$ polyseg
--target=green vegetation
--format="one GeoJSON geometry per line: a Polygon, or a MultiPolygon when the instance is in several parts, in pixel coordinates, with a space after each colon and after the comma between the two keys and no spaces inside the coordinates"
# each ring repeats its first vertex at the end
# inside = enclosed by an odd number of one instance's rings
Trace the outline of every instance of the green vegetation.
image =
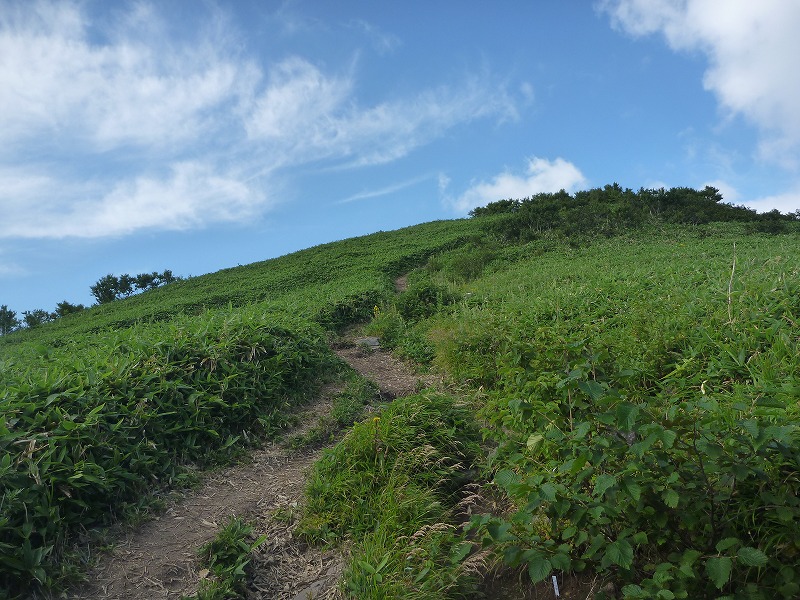
{"type": "Polygon", "coordinates": [[[469,562],[491,554],[496,562],[526,571],[532,583],[569,572],[595,573],[616,584],[624,598],[792,598],[800,595],[800,277],[798,215],[762,214],[723,204],[714,188],[626,191],[615,185],[570,195],[564,192],[489,204],[468,220],[432,223],[321,246],[282,258],[177,282],[0,337],[0,587],[12,596],[35,585],[50,589],[72,573],[71,545],[78,533],[141,509],[155,494],[191,479],[194,469],[225,459],[281,429],[297,406],[332,372],[347,381],[331,416],[296,444],[317,443],[360,417],[375,388],[343,370],[326,343],[340,329],[358,321],[396,353],[450,376],[462,398],[427,392],[397,401],[352,429],[317,465],[308,489],[301,530],[313,543],[353,545],[342,589],[353,598],[460,597],[475,589],[469,562]],[[500,494],[509,509],[496,514],[475,515],[462,532],[454,508],[474,478],[482,478],[486,494],[500,494]],[[397,294],[393,278],[408,273],[408,288],[397,294]]]}
{"type": "Polygon", "coordinates": [[[427,598],[453,596],[465,582],[458,577],[459,553],[463,547],[455,541],[452,510],[458,499],[456,492],[478,454],[479,433],[467,407],[456,403],[453,398],[432,392],[398,399],[377,416],[355,425],[345,439],[316,464],[308,489],[308,505],[300,528],[308,539],[329,543],[347,539],[353,543],[353,553],[345,577],[345,588],[355,598],[427,598]]]}
{"type": "Polygon", "coordinates": [[[185,482],[191,465],[203,465],[230,455],[236,448],[276,431],[285,421],[292,406],[313,391],[316,379],[333,364],[320,329],[298,321],[280,323],[253,310],[176,320],[168,324],[137,327],[54,349],[28,348],[29,353],[3,363],[0,477],[3,491],[0,525],[0,588],[9,589],[35,581],[50,586],[71,537],[85,528],[109,522],[112,515],[138,509],[149,493],[185,482]]]}
{"type": "Polygon", "coordinates": [[[201,580],[200,590],[193,598],[197,600],[235,600],[246,597],[246,568],[250,561],[250,555],[267,539],[264,535],[252,541],[253,527],[239,518],[232,517],[226,525],[221,528],[215,538],[200,548],[199,553],[202,563],[214,578],[201,580]]]}
{"type": "MultiPolygon", "coordinates": [[[[399,353],[433,365],[475,390],[489,450],[484,467],[487,475],[514,506],[508,513],[475,517],[466,530],[506,565],[525,569],[532,582],[569,572],[591,571],[617,583],[625,598],[795,598],[800,592],[800,576],[795,567],[800,550],[800,436],[798,407],[800,363],[800,263],[796,216],[759,215],[717,203],[705,193],[634,193],[610,187],[577,195],[576,207],[591,217],[576,226],[571,206],[561,206],[562,215],[531,227],[529,218],[541,208],[574,200],[561,194],[499,203],[475,214],[488,235],[430,258],[425,267],[410,276],[408,289],[380,307],[366,330],[381,337],[399,353]],[[612,230],[597,215],[618,197],[631,202],[666,197],[678,208],[644,216],[612,230]]],[[[354,597],[382,597],[383,590],[354,597]]]]}
{"type": "MultiPolygon", "coordinates": [[[[49,588],[74,575],[70,548],[78,533],[140,510],[160,491],[191,481],[193,469],[231,457],[244,446],[276,433],[289,421],[290,411],[316,389],[316,382],[341,368],[325,342],[329,331],[367,317],[376,304],[393,293],[392,277],[424,261],[428,255],[458,244],[475,225],[468,222],[444,222],[330,244],[271,261],[178,282],[60,318],[55,322],[0,337],[0,491],[0,597],[37,586],[49,588]]],[[[354,383],[338,404],[335,420],[349,425],[358,416],[354,406],[366,391],[354,383]]]]}
{"type": "Polygon", "coordinates": [[[167,321],[182,315],[198,315],[205,311],[261,305],[268,312],[294,315],[317,322],[330,329],[336,329],[355,321],[369,318],[374,306],[393,294],[393,279],[424,262],[431,255],[460,245],[471,234],[480,230],[479,223],[470,220],[433,222],[392,232],[383,232],[319,246],[274,259],[178,281],[128,298],[102,304],[31,330],[25,329],[0,337],[0,356],[12,351],[11,346],[28,342],[56,346],[86,334],[95,334],[143,323],[167,321]]]}
{"type": "Polygon", "coordinates": [[[372,382],[365,379],[355,372],[349,370],[343,377],[345,383],[344,388],[333,396],[330,413],[320,415],[315,425],[305,433],[293,436],[288,440],[290,448],[298,448],[312,446],[333,441],[335,435],[343,429],[351,426],[363,417],[366,407],[379,397],[378,387],[372,382]]]}
{"type": "Polygon", "coordinates": [[[508,564],[526,566],[534,582],[559,571],[595,570],[623,584],[626,598],[713,597],[748,593],[750,597],[795,597],[800,589],[794,570],[800,536],[798,401],[800,365],[798,314],[800,285],[796,235],[774,238],[743,236],[740,228],[717,227],[703,240],[686,229],[668,229],[649,239],[615,239],[526,260],[471,287],[477,301],[441,318],[429,329],[436,342],[436,359],[459,379],[483,386],[488,399],[482,414],[489,424],[486,432],[498,444],[490,457],[495,482],[518,506],[514,514],[477,519],[487,544],[499,546],[508,564]]]}

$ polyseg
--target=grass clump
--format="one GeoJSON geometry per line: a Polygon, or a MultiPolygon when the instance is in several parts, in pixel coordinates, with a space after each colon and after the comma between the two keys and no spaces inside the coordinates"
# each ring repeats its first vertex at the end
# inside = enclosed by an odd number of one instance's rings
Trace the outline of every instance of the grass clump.
{"type": "Polygon", "coordinates": [[[317,445],[332,441],[335,435],[344,428],[348,427],[363,417],[366,407],[372,404],[380,395],[378,387],[375,383],[362,377],[356,372],[348,369],[345,380],[344,388],[333,396],[330,414],[321,415],[316,425],[306,432],[289,438],[288,442],[290,447],[295,449],[317,445]]]}
{"type": "Polygon", "coordinates": [[[245,597],[247,574],[245,570],[250,561],[250,554],[266,540],[265,534],[252,541],[253,527],[240,518],[232,516],[229,521],[218,533],[215,538],[200,548],[199,553],[203,564],[214,577],[210,579],[203,579],[198,594],[185,600],[235,600],[245,597]]]}
{"type": "Polygon", "coordinates": [[[307,509],[299,527],[305,538],[318,543],[352,542],[354,549],[351,562],[345,573],[345,591],[357,598],[407,598],[456,597],[462,582],[457,573],[460,557],[450,549],[458,544],[450,524],[457,491],[478,453],[478,430],[467,407],[456,404],[451,397],[432,392],[399,399],[387,407],[381,415],[355,425],[342,442],[324,455],[314,468],[307,491],[307,509]]]}

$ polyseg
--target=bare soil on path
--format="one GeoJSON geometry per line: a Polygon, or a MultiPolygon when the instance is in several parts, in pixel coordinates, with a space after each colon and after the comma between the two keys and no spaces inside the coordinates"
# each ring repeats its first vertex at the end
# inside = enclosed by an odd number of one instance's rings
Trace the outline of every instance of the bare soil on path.
{"type": "MultiPolygon", "coordinates": [[[[322,449],[296,450],[276,442],[254,452],[246,464],[233,466],[209,475],[199,487],[174,500],[163,514],[118,538],[111,551],[101,557],[89,575],[89,582],[82,588],[60,597],[70,600],[178,600],[184,595],[196,593],[202,579],[208,575],[198,562],[197,549],[213,538],[230,517],[237,516],[255,524],[256,534],[267,534],[267,540],[254,555],[251,567],[253,574],[248,591],[249,599],[300,600],[340,598],[338,584],[345,561],[339,553],[306,546],[294,533],[310,467],[321,455],[322,449]]],[[[336,350],[338,355],[360,373],[377,384],[384,398],[393,399],[414,393],[418,388],[435,384],[432,378],[423,379],[404,364],[380,349],[368,350],[362,347],[344,347],[336,350]]],[[[329,413],[333,396],[338,390],[329,386],[301,415],[301,425],[287,434],[301,434],[318,423],[321,416],[329,413]]]]}

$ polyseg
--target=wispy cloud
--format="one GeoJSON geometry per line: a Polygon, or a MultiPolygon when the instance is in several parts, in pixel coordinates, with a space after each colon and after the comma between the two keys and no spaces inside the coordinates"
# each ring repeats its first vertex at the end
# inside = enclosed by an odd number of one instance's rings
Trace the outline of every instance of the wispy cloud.
{"type": "Polygon", "coordinates": [[[375,190],[365,191],[353,195],[338,201],[337,204],[343,204],[361,200],[371,199],[388,195],[393,194],[399,191],[419,184],[432,179],[432,175],[425,175],[411,179],[375,190]]]}
{"type": "Polygon", "coordinates": [[[388,163],[404,156],[455,126],[481,118],[493,117],[499,120],[517,119],[516,107],[512,98],[497,83],[473,78],[461,84],[445,86],[423,91],[414,96],[390,100],[371,106],[360,106],[353,94],[353,74],[327,75],[304,59],[293,56],[274,67],[264,90],[260,93],[246,122],[246,128],[251,141],[266,144],[287,163],[301,164],[321,160],[332,160],[341,167],[352,168],[388,163]]]}
{"type": "Polygon", "coordinates": [[[635,36],[661,33],[674,51],[701,52],[710,62],[703,81],[705,88],[713,93],[727,114],[743,116],[758,127],[761,134],[759,152],[762,157],[792,169],[800,168],[800,71],[796,65],[796,57],[800,55],[800,3],[780,0],[729,0],[723,6],[711,0],[686,0],[678,3],[659,0],[606,0],[600,3],[601,9],[609,14],[615,26],[635,36]]]}
{"type": "MultiPolygon", "coordinates": [[[[155,42],[142,28],[160,29],[158,14],[128,16],[129,28],[117,32],[116,37],[103,45],[90,41],[89,20],[77,4],[38,2],[12,5],[0,21],[0,103],[5,108],[0,115],[0,137],[6,150],[18,148],[18,144],[51,139],[51,145],[78,146],[88,151],[104,151],[131,144],[149,148],[175,147],[208,135],[217,124],[210,113],[237,97],[240,83],[254,76],[253,64],[231,62],[208,39],[195,44],[171,44],[167,36],[155,42]]],[[[135,11],[142,12],[144,5],[136,5],[135,11]]]]}
{"type": "Polygon", "coordinates": [[[401,45],[401,41],[399,37],[391,33],[386,32],[366,21],[358,19],[350,22],[350,27],[356,29],[365,33],[370,40],[373,46],[379,54],[385,54],[393,52],[401,45]]]}
{"type": "Polygon", "coordinates": [[[523,174],[516,174],[507,170],[495,176],[489,181],[483,181],[475,183],[457,198],[446,197],[446,201],[459,213],[465,213],[474,208],[500,199],[518,199],[545,192],[555,192],[560,190],[575,191],[588,182],[576,165],[559,157],[552,161],[544,158],[534,157],[528,160],[527,168],[523,174]]]}
{"type": "MultiPolygon", "coordinates": [[[[501,83],[483,74],[431,89],[364,102],[359,97],[357,60],[330,67],[298,55],[266,56],[248,52],[229,24],[222,28],[212,25],[224,17],[220,9],[203,5],[197,22],[206,24],[174,36],[176,24],[159,13],[160,5],[141,2],[110,9],[102,21],[89,18],[87,4],[43,1],[6,4],[0,14],[0,184],[0,207],[4,209],[0,238],[116,237],[144,229],[174,230],[203,227],[216,222],[249,222],[271,208],[273,192],[294,169],[351,169],[392,162],[439,137],[452,128],[477,119],[516,119],[516,103],[501,83]]],[[[391,36],[361,24],[360,28],[390,49],[391,36]]]]}

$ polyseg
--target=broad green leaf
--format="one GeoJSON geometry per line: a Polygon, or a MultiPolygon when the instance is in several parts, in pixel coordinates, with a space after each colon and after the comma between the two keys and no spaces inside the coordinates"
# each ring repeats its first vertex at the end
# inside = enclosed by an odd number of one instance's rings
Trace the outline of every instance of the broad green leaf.
{"type": "Polygon", "coordinates": [[[624,432],[628,432],[632,431],[639,413],[639,408],[635,405],[627,402],[623,402],[618,405],[616,409],[616,419],[617,427],[624,432]]]}
{"type": "Polygon", "coordinates": [[[497,472],[494,478],[495,483],[501,487],[506,489],[510,486],[514,484],[518,483],[519,479],[517,475],[514,471],[508,469],[504,469],[497,472]]]}
{"type": "Polygon", "coordinates": [[[733,537],[729,537],[723,539],[717,543],[715,547],[717,551],[721,553],[732,547],[739,545],[742,542],[737,538],[733,537]]]}
{"type": "Polygon", "coordinates": [[[608,545],[604,557],[604,562],[617,565],[625,569],[629,569],[632,565],[633,559],[633,548],[627,540],[623,539],[619,539],[608,545]]]}
{"type": "Polygon", "coordinates": [[[634,500],[638,502],[641,496],[641,486],[637,483],[628,479],[623,479],[622,483],[622,487],[634,500]]]}
{"type": "Polygon", "coordinates": [[[543,498],[549,501],[553,501],[556,497],[557,488],[553,484],[549,483],[544,483],[539,489],[541,494],[543,498]]]}
{"type": "Polygon", "coordinates": [[[514,538],[508,533],[511,528],[512,524],[506,521],[498,523],[492,523],[487,526],[487,530],[492,538],[497,542],[507,541],[514,538]]]}
{"type": "Polygon", "coordinates": [[[669,489],[663,493],[663,499],[666,505],[671,508],[677,508],[680,498],[678,493],[675,490],[669,489]]]}
{"type": "Polygon", "coordinates": [[[759,549],[751,547],[743,547],[738,550],[737,555],[738,560],[744,565],[754,567],[761,567],[766,565],[768,561],[768,557],[759,549]]]}
{"type": "Polygon", "coordinates": [[[613,487],[617,483],[617,479],[613,475],[607,474],[602,474],[597,477],[593,491],[593,495],[598,497],[602,497],[609,488],[613,487]]]}
{"type": "Polygon", "coordinates": [[[549,560],[543,556],[537,556],[528,562],[528,572],[532,583],[537,583],[545,579],[549,575],[552,570],[552,566],[549,560]]]}
{"type": "Polygon", "coordinates": [[[450,559],[452,564],[456,564],[461,562],[470,552],[473,546],[474,545],[470,542],[465,541],[453,547],[451,551],[451,555],[450,559]]]}
{"type": "Polygon", "coordinates": [[[647,532],[641,531],[634,534],[631,538],[632,542],[638,545],[648,543],[648,537],[647,532]]]}
{"type": "Polygon", "coordinates": [[[579,389],[591,397],[595,401],[603,397],[605,390],[602,385],[595,381],[589,380],[587,381],[579,381],[578,384],[579,389]]]}
{"type": "Polygon", "coordinates": [[[564,553],[556,553],[550,557],[550,563],[554,569],[565,571],[569,571],[571,567],[571,559],[569,555],[564,553]]]}
{"type": "Polygon", "coordinates": [[[659,433],[659,438],[666,449],[672,448],[677,437],[677,435],[674,431],[665,429],[659,433]]]}
{"type": "Polygon", "coordinates": [[[682,555],[680,559],[680,565],[691,565],[703,554],[695,549],[690,549],[685,551],[682,555]]]}
{"type": "Polygon", "coordinates": [[[732,562],[731,558],[725,556],[709,558],[706,562],[706,572],[712,582],[717,588],[721,590],[729,580],[732,569],[732,562]]]}
{"type": "Polygon", "coordinates": [[[528,450],[533,453],[536,454],[544,441],[544,435],[537,433],[535,433],[530,435],[526,443],[528,450]]]}

